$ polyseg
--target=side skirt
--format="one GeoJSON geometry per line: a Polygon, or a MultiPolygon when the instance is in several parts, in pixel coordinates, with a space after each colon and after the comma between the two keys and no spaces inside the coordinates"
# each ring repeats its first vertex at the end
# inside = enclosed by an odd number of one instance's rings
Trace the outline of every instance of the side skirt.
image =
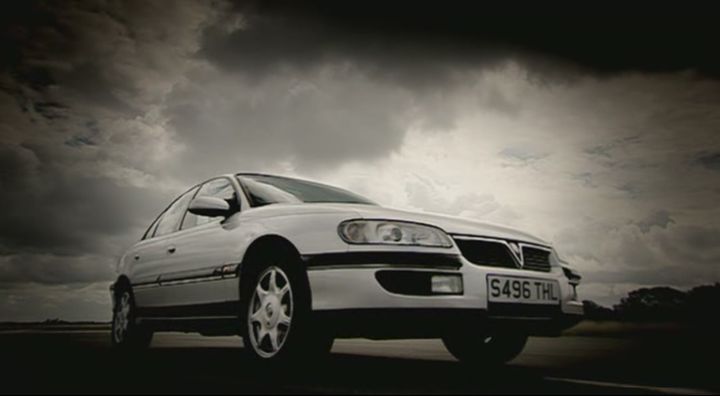
{"type": "Polygon", "coordinates": [[[197,332],[206,335],[236,335],[240,334],[242,323],[239,319],[240,307],[239,302],[235,301],[226,302],[179,306],[155,307],[137,307],[137,322],[155,331],[197,332]]]}

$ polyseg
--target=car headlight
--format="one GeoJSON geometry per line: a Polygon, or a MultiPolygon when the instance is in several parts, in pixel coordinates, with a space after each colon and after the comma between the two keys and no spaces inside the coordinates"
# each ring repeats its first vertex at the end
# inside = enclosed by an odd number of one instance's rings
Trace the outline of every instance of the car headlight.
{"type": "Polygon", "coordinates": [[[433,247],[451,247],[452,243],[451,239],[445,232],[438,228],[432,226],[400,221],[378,220],[352,220],[341,223],[338,228],[338,232],[341,238],[346,242],[352,244],[409,245],[433,247]]]}

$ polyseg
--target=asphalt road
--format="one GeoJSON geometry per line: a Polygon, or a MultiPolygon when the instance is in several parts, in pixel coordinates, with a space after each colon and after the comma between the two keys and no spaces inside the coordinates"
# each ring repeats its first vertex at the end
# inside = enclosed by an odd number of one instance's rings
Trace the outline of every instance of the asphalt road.
{"type": "Polygon", "coordinates": [[[709,345],[694,339],[668,337],[616,338],[586,337],[532,338],[522,355],[505,367],[491,371],[461,365],[454,360],[437,340],[389,341],[337,340],[330,359],[320,362],[307,362],[301,366],[281,369],[254,365],[243,352],[241,340],[236,337],[210,337],[173,333],[157,334],[151,350],[132,356],[119,355],[110,350],[107,331],[0,331],[1,393],[35,393],[39,392],[84,393],[153,392],[250,393],[584,393],[688,394],[717,393],[720,389],[716,344],[709,345]]]}

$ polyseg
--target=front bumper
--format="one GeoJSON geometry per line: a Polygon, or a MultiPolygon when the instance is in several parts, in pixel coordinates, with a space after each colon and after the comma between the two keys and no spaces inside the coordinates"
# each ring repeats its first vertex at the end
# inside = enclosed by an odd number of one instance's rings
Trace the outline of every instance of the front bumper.
{"type": "MultiPolygon", "coordinates": [[[[573,286],[560,268],[553,268],[551,272],[541,272],[513,269],[476,266],[459,256],[443,257],[440,263],[424,259],[415,264],[407,260],[401,262],[391,259],[371,262],[343,261],[338,264],[327,262],[322,265],[308,265],[308,273],[312,294],[312,307],[319,319],[344,324],[338,333],[353,335],[354,331],[364,334],[373,333],[363,327],[374,327],[373,323],[379,323],[388,328],[398,329],[406,337],[412,329],[425,329],[432,333],[442,332],[435,325],[446,323],[456,324],[474,320],[484,327],[504,327],[521,328],[529,334],[554,335],[582,320],[583,310],[582,303],[578,301],[573,286]],[[560,303],[556,305],[516,304],[488,303],[487,274],[516,276],[557,281],[560,287],[560,303]],[[462,295],[414,295],[392,292],[378,280],[378,273],[394,271],[427,274],[457,274],[462,276],[463,290],[462,295]]],[[[416,258],[423,257],[414,253],[416,258]]]]}

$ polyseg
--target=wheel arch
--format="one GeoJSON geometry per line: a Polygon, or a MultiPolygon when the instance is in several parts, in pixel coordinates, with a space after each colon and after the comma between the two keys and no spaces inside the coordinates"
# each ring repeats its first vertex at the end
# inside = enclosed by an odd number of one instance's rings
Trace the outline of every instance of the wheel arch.
{"type": "Polygon", "coordinates": [[[112,306],[114,310],[117,302],[117,300],[119,291],[126,288],[132,292],[132,285],[130,279],[124,274],[118,276],[115,282],[111,284],[110,289],[111,292],[112,306]]]}
{"type": "Polygon", "coordinates": [[[301,254],[295,245],[289,239],[277,234],[267,234],[254,239],[245,251],[241,263],[237,269],[240,282],[240,299],[243,300],[243,288],[247,282],[251,280],[253,271],[259,268],[263,263],[261,259],[263,255],[270,254],[290,254],[292,258],[296,260],[298,265],[298,272],[302,277],[306,287],[310,295],[309,297],[312,301],[312,292],[307,274],[306,268],[302,265],[301,254]]]}
{"type": "Polygon", "coordinates": [[[275,252],[284,250],[286,252],[293,255],[299,261],[301,257],[300,253],[296,246],[288,239],[278,234],[268,234],[258,237],[249,244],[242,257],[241,264],[238,269],[239,275],[250,266],[254,265],[257,261],[260,255],[269,252],[275,252]]]}
{"type": "Polygon", "coordinates": [[[123,274],[124,275],[119,275],[115,282],[113,284],[113,290],[117,290],[123,287],[131,288],[131,282],[129,278],[125,275],[123,274]]]}

